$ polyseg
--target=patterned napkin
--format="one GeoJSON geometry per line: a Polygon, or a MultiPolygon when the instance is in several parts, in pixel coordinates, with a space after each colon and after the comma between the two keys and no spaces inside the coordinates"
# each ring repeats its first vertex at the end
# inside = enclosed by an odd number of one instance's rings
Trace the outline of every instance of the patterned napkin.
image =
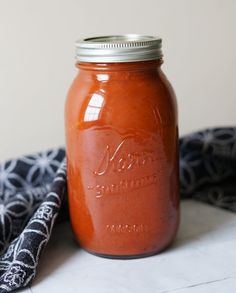
{"type": "MultiPolygon", "coordinates": [[[[0,293],[10,292],[16,289],[28,285],[34,277],[40,256],[50,237],[55,222],[59,213],[66,212],[66,203],[65,199],[66,182],[65,149],[55,149],[44,152],[11,160],[0,165],[0,293]]],[[[180,139],[180,174],[181,194],[182,198],[192,198],[206,202],[210,204],[236,212],[236,128],[214,128],[191,134],[180,139]]]]}

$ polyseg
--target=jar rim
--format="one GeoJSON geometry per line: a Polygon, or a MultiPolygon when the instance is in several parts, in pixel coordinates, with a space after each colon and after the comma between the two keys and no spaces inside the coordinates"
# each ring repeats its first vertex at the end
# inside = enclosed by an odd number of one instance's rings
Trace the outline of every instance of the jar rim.
{"type": "Polygon", "coordinates": [[[163,55],[161,50],[162,44],[162,39],[158,37],[146,35],[134,34],[127,34],[123,35],[113,35],[93,37],[86,38],[76,41],[76,60],[79,62],[111,63],[118,62],[128,62],[143,61],[150,60],[161,59],[163,55]]]}

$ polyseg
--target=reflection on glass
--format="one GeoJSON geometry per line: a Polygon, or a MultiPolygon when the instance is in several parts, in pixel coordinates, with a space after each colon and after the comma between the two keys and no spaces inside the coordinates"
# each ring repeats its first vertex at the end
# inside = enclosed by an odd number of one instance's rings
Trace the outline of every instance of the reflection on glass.
{"type": "Polygon", "coordinates": [[[103,103],[104,99],[101,95],[97,94],[93,94],[89,102],[86,110],[85,113],[84,117],[84,121],[93,121],[98,120],[99,116],[103,103]]]}
{"type": "Polygon", "coordinates": [[[109,75],[107,74],[97,74],[97,80],[102,81],[108,81],[109,77],[109,75]]]}

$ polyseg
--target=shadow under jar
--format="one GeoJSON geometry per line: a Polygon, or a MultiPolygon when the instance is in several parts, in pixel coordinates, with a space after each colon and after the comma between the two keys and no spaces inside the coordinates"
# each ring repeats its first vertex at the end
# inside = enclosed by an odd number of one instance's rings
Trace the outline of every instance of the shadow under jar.
{"type": "Polygon", "coordinates": [[[138,35],[123,35],[92,38],[85,39],[77,42],[76,58],[79,71],[69,91],[65,108],[66,149],[67,157],[68,185],[70,216],[73,230],[77,240],[83,248],[92,253],[101,256],[115,258],[131,258],[147,256],[160,252],[172,242],[177,232],[179,221],[178,148],[178,133],[176,100],[173,90],[160,68],[162,63],[161,38],[138,35]]]}

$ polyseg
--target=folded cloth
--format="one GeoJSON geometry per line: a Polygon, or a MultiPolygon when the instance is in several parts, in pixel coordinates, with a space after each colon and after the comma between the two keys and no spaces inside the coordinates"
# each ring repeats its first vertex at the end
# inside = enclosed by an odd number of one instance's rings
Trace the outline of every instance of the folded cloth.
{"type": "MultiPolygon", "coordinates": [[[[0,293],[10,292],[16,289],[28,285],[34,277],[40,256],[50,237],[54,224],[59,212],[65,210],[66,204],[63,200],[66,188],[66,174],[65,153],[64,149],[55,149],[44,152],[11,160],[0,165],[0,293]]],[[[236,128],[213,128],[191,134],[180,139],[180,190],[182,198],[192,198],[206,202],[210,204],[236,212],[236,128]]]]}

